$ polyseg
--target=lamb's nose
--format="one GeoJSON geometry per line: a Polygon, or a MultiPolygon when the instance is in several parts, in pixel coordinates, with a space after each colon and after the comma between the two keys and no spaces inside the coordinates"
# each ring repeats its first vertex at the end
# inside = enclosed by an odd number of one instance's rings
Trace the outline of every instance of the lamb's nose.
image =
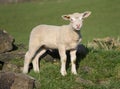
{"type": "Polygon", "coordinates": [[[77,26],[78,29],[80,26],[80,24],[75,25],[77,26]]]}

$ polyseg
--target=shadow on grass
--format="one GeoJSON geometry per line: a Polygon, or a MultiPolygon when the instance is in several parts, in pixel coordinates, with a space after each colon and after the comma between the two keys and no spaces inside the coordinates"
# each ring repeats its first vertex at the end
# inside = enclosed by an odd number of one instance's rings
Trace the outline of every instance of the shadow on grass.
{"type": "MultiPolygon", "coordinates": [[[[85,58],[89,51],[87,47],[86,48],[83,44],[79,44],[81,45],[78,45],[78,47],[76,55],[77,56],[76,63],[77,67],[76,65],[77,69],[79,68],[80,61],[85,58]]],[[[48,50],[42,57],[45,61],[50,62],[60,61],[60,58],[58,50],[48,50]]],[[[66,52],[67,56],[66,68],[68,69],[70,65],[71,61],[69,60],[71,59],[70,55],[70,51],[68,51],[66,52]]]]}
{"type": "MultiPolygon", "coordinates": [[[[41,59],[46,61],[47,62],[53,62],[51,63],[60,61],[60,58],[58,50],[54,49],[56,50],[46,50],[48,51],[39,58],[40,60],[38,61],[41,61],[41,59]]],[[[87,47],[86,47],[82,44],[81,43],[78,47],[78,49],[76,55],[77,57],[76,62],[76,66],[77,70],[79,67],[80,61],[85,58],[88,53],[89,52],[87,47]]],[[[71,59],[70,55],[70,51],[68,51],[66,52],[67,56],[66,68],[68,69],[70,65],[71,61],[70,59],[71,59]]],[[[32,62],[30,65],[30,71],[33,67],[32,62]]],[[[40,65],[39,64],[39,66],[40,66],[40,65]]]]}
{"type": "MultiPolygon", "coordinates": [[[[81,44],[79,45],[78,46],[78,47],[76,55],[76,67],[78,70],[79,67],[79,63],[80,65],[81,60],[83,60],[89,52],[88,48],[86,47],[82,44],[81,44]]],[[[68,56],[67,61],[66,68],[69,68],[71,62],[70,51],[67,51],[67,58],[68,56]]]]}

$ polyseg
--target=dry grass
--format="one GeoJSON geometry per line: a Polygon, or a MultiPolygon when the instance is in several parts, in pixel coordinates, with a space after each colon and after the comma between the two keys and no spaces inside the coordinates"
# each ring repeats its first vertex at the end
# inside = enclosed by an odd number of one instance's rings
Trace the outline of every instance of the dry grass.
{"type": "Polygon", "coordinates": [[[100,38],[93,39],[93,41],[92,42],[88,42],[87,46],[94,49],[99,49],[110,50],[114,49],[115,50],[120,50],[120,38],[119,37],[116,39],[111,37],[107,37],[102,39],[100,38]]]}

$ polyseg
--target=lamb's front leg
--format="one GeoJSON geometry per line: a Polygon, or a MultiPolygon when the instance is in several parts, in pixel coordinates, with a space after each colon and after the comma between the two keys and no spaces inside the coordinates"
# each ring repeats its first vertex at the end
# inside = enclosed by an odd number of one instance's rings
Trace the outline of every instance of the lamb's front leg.
{"type": "Polygon", "coordinates": [[[59,52],[61,60],[61,70],[60,71],[63,76],[67,75],[66,68],[66,51],[64,47],[61,47],[57,50],[59,50],[59,52]]]}
{"type": "Polygon", "coordinates": [[[71,61],[72,67],[71,68],[71,72],[76,75],[77,74],[76,67],[76,50],[71,50],[70,53],[71,57],[71,61]]]}

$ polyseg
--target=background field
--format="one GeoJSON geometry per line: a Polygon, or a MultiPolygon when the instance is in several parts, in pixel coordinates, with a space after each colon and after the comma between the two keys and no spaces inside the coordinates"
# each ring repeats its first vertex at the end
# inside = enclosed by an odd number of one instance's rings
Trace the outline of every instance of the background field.
{"type": "MultiPolygon", "coordinates": [[[[22,43],[28,46],[29,36],[30,32],[34,26],[41,24],[45,24],[58,25],[67,24],[69,23],[61,19],[61,15],[77,12],[91,11],[92,12],[91,16],[84,21],[84,24],[81,30],[81,31],[83,38],[82,44],[83,42],[84,46],[89,41],[90,41],[94,38],[99,38],[108,37],[106,36],[114,37],[116,38],[120,36],[120,0],[39,0],[36,2],[30,2],[15,4],[3,4],[5,5],[0,4],[0,29],[4,29],[8,31],[15,39],[17,44],[18,43],[22,43]]],[[[37,74],[32,71],[31,70],[30,75],[34,77],[39,81],[41,82],[41,89],[120,89],[120,52],[118,51],[110,50],[112,51],[94,50],[89,50],[89,52],[86,57],[81,59],[80,65],[78,69],[78,75],[76,76],[71,75],[69,67],[67,71],[68,73],[67,77],[62,77],[59,72],[60,67],[60,63],[46,63],[43,59],[41,62],[41,69],[40,73],[37,74]]]]}
{"type": "Polygon", "coordinates": [[[37,2],[26,3],[16,4],[4,5],[0,5],[0,28],[4,29],[11,33],[16,39],[16,42],[23,43],[27,45],[28,45],[28,39],[31,29],[37,25],[42,24],[49,24],[58,25],[67,24],[69,23],[63,20],[62,21],[61,15],[76,12],[81,12],[88,11],[86,10],[92,11],[92,15],[84,21],[84,25],[81,32],[83,37],[83,43],[85,43],[92,40],[93,38],[100,37],[104,37],[109,36],[114,37],[118,37],[120,33],[119,26],[120,28],[120,20],[119,22],[120,14],[120,4],[119,6],[120,1],[118,0],[113,0],[115,1],[109,0],[91,0],[93,1],[87,0],[74,0],[76,1],[70,0],[53,0],[49,1],[47,0],[43,0],[36,3],[37,2]]]}

